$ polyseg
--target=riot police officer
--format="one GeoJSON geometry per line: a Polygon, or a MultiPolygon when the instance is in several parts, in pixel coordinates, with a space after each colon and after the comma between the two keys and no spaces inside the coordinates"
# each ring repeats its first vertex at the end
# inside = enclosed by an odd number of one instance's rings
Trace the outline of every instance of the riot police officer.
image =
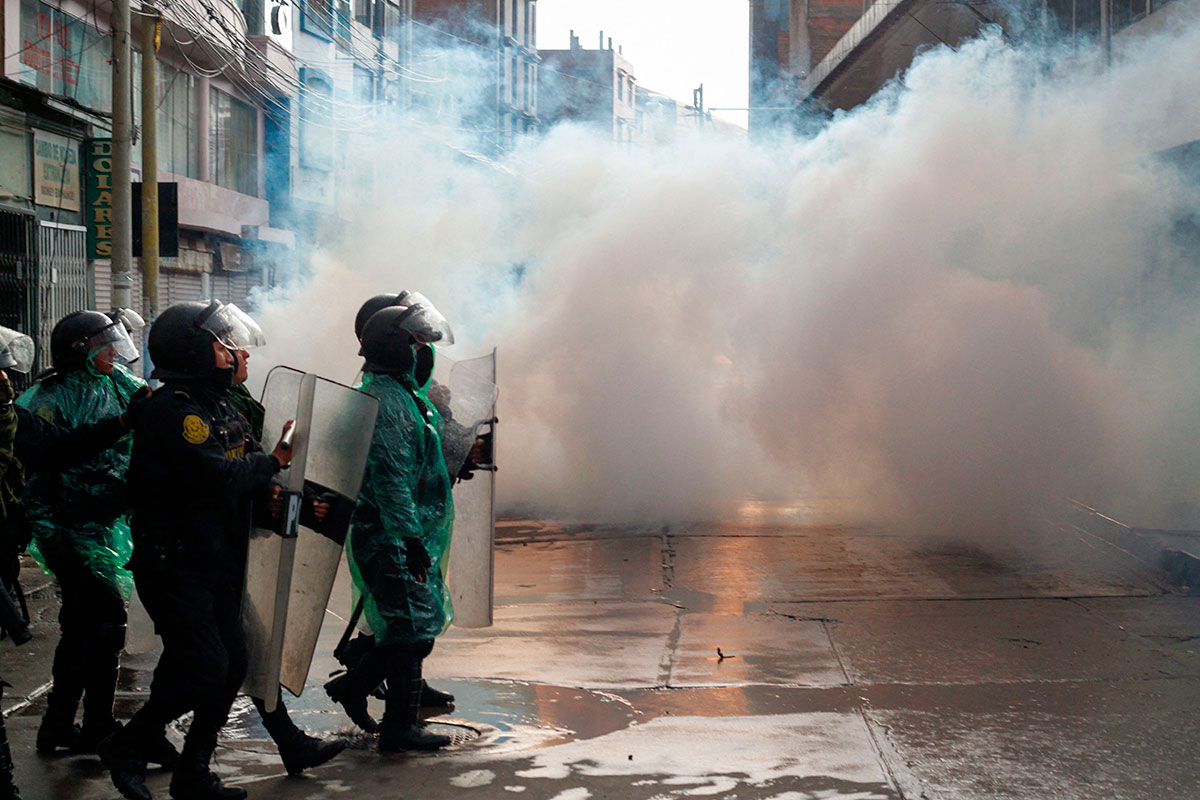
{"type": "Polygon", "coordinates": [[[129,483],[134,536],[133,570],[140,595],[164,643],[147,701],[124,728],[102,743],[100,753],[118,790],[130,800],[148,800],[150,794],[144,785],[147,747],[171,721],[190,711],[195,713],[169,788],[175,800],[237,800],[246,796],[245,790],[224,787],[208,767],[219,735],[245,675],[247,655],[240,613],[245,548],[254,500],[267,494],[274,475],[289,464],[292,454],[282,439],[269,454],[262,452],[244,419],[227,400],[235,375],[234,349],[262,340],[257,325],[234,306],[217,303],[180,303],[167,308],[152,325],[147,342],[156,378],[164,381],[145,409],[135,436],[129,483]]]}
{"type": "MultiPolygon", "coordinates": [[[[277,691],[274,711],[267,711],[264,699],[256,697],[252,699],[266,730],[276,744],[282,761],[289,774],[298,774],[304,770],[324,764],[345,749],[346,743],[340,739],[326,740],[307,735],[293,722],[283,701],[281,689],[277,691]]],[[[250,355],[246,348],[233,350],[235,365],[233,384],[226,398],[248,424],[251,434],[256,441],[261,440],[266,410],[244,386],[248,376],[248,362],[250,355]]],[[[319,525],[330,506],[311,495],[305,498],[312,511],[311,525],[319,525]]],[[[272,486],[272,500],[267,505],[270,515],[277,518],[281,509],[277,488],[272,486]]],[[[262,513],[256,515],[262,520],[262,513]]]]}
{"type": "MultiPolygon", "coordinates": [[[[334,652],[347,670],[325,684],[324,688],[330,699],[340,704],[354,723],[367,732],[374,733],[379,727],[368,711],[367,700],[372,693],[379,694],[380,680],[370,685],[375,676],[385,674],[384,655],[375,648],[374,634],[361,633],[334,652]]],[[[384,309],[394,307],[406,308],[415,305],[432,308],[432,304],[420,293],[403,290],[397,293],[381,293],[366,300],[357,312],[354,323],[355,336],[362,345],[364,327],[374,314],[384,309]]],[[[414,349],[412,380],[418,394],[440,424],[441,410],[430,399],[430,390],[438,385],[432,380],[434,353],[430,346],[414,349]]],[[[455,699],[453,694],[435,688],[422,678],[420,686],[419,706],[427,708],[451,708],[455,699]]],[[[453,334],[446,324],[439,337],[439,344],[453,344],[453,334]]],[[[361,608],[353,616],[356,624],[361,608]]]]}
{"type": "Polygon", "coordinates": [[[359,388],[380,400],[379,414],[347,546],[352,577],[364,600],[364,612],[376,638],[376,649],[345,676],[340,687],[348,697],[362,697],[385,678],[388,686],[378,746],[381,751],[430,750],[449,745],[450,738],[425,730],[419,719],[422,689],[422,662],[453,616],[445,575],[453,514],[450,478],[442,455],[437,413],[422,395],[418,375],[419,351],[448,336],[448,327],[434,308],[418,303],[408,306],[389,306],[373,314],[362,329],[363,378],[359,388]]]}
{"type": "MultiPolygon", "coordinates": [[[[37,751],[46,755],[61,747],[90,752],[113,728],[113,705],[120,655],[124,645],[126,626],[125,601],[133,585],[126,565],[132,548],[126,518],[125,472],[128,465],[131,441],[127,436],[87,462],[67,470],[47,470],[31,476],[22,499],[32,536],[31,552],[57,579],[63,600],[59,617],[61,635],[52,665],[53,685],[37,736],[37,751]],[[73,722],[81,699],[84,709],[82,730],[73,722]]],[[[143,382],[122,366],[138,356],[124,325],[103,313],[88,310],[71,313],[57,323],[51,333],[52,370],[16,401],[33,415],[61,427],[72,428],[120,414],[143,382]]]]}

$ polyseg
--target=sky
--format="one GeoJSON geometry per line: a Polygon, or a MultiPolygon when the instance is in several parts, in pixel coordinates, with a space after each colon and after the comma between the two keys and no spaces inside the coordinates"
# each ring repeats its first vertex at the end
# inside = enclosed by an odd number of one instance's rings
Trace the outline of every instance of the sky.
{"type": "MultiPolygon", "coordinates": [[[[703,82],[706,108],[746,107],[748,90],[748,29],[749,9],[747,0],[540,0],[537,5],[538,49],[567,49],[572,28],[585,48],[596,49],[602,30],[606,40],[612,36],[614,48],[622,46],[624,57],[633,64],[637,84],[691,104],[693,90],[703,82]]],[[[746,114],[740,112],[713,112],[726,120],[745,126],[746,114]]]]}

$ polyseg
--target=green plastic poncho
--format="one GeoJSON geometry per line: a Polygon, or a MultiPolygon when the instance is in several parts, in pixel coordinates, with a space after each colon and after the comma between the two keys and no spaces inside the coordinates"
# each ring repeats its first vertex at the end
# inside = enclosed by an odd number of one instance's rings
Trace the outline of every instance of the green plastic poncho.
{"type": "Polygon", "coordinates": [[[253,396],[243,383],[232,386],[226,394],[226,399],[247,422],[256,441],[261,442],[265,417],[265,407],[257,400],[253,396]]]}
{"type": "MultiPolygon", "coordinates": [[[[127,517],[125,480],[133,439],[127,435],[110,448],[81,465],[68,470],[38,472],[29,478],[22,499],[33,538],[29,550],[44,568],[47,552],[69,550],[80,556],[96,576],[118,587],[127,598],[132,590],[132,576],[126,567],[133,549],[127,517]]],[[[123,413],[130,397],[145,383],[119,364],[108,377],[83,369],[55,374],[35,384],[16,401],[32,413],[68,429],[123,413]]]]}
{"type": "Polygon", "coordinates": [[[413,376],[366,373],[356,387],[380,400],[380,405],[364,477],[347,542],[347,557],[356,590],[363,596],[364,615],[380,644],[408,644],[433,639],[447,628],[453,617],[451,597],[445,581],[453,521],[452,485],[443,460],[436,413],[417,393],[413,376]],[[415,580],[406,565],[405,538],[418,537],[433,560],[424,583],[415,580]]]}

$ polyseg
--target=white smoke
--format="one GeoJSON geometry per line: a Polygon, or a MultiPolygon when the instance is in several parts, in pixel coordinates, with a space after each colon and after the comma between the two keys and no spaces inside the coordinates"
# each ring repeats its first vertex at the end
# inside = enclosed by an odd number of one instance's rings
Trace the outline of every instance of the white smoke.
{"type": "Polygon", "coordinates": [[[419,289],[450,317],[460,341],[446,355],[464,358],[499,347],[501,484],[504,506],[540,514],[610,519],[707,519],[731,516],[747,497],[839,496],[856,512],[964,532],[1019,524],[1039,502],[1067,495],[1153,518],[1200,488],[1195,462],[1200,388],[1194,258],[1173,233],[1195,208],[1176,172],[1151,154],[1200,136],[1200,27],[1194,22],[1122,55],[1109,70],[988,35],[957,50],[930,50],[871,105],[829,121],[815,136],[770,144],[680,136],[670,145],[621,148],[584,128],[562,127],[523,144],[497,169],[462,156],[409,123],[386,129],[371,176],[346,211],[354,232],[315,254],[312,279],[272,298],[260,315],[273,345],[252,368],[285,361],[347,382],[359,368],[351,323],[361,301],[378,292],[419,289]]]}

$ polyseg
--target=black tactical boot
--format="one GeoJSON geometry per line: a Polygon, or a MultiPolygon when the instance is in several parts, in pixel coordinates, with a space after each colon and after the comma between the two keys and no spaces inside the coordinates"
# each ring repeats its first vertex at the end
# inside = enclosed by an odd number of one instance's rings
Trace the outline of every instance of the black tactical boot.
{"type": "Polygon", "coordinates": [[[36,735],[36,752],[41,755],[50,755],[60,748],[74,750],[79,746],[80,728],[74,720],[81,693],[60,691],[56,688],[50,691],[47,700],[47,708],[36,735]]]}
{"type": "Polygon", "coordinates": [[[98,724],[87,718],[81,726],[76,726],[78,730],[75,743],[71,750],[76,753],[96,753],[99,742],[107,738],[117,731],[120,726],[111,718],[104,722],[98,724]]]}
{"type": "Polygon", "coordinates": [[[110,771],[110,777],[116,789],[128,800],[151,800],[151,794],[144,784],[147,765],[145,757],[141,753],[128,729],[119,729],[110,736],[97,744],[97,752],[103,765],[110,771]]]}
{"type": "Polygon", "coordinates": [[[119,675],[119,660],[125,640],[126,625],[106,624],[99,625],[93,636],[95,650],[84,680],[83,707],[83,722],[74,751],[82,753],[95,753],[98,742],[115,732],[117,724],[114,719],[113,710],[116,687],[119,675]]]}
{"type": "Polygon", "coordinates": [[[421,707],[428,708],[445,708],[454,705],[455,698],[453,694],[439,690],[431,686],[422,678],[421,684],[420,703],[421,707]]]}
{"type": "Polygon", "coordinates": [[[243,800],[248,796],[244,789],[224,786],[219,779],[209,768],[213,749],[207,745],[197,746],[185,741],[185,745],[175,769],[169,788],[170,796],[176,800],[243,800]]]}
{"type": "Polygon", "coordinates": [[[388,692],[383,720],[380,726],[378,748],[382,752],[396,752],[410,750],[433,751],[449,745],[453,740],[449,737],[427,731],[419,721],[419,713],[421,705],[421,659],[397,659],[388,668],[388,692]]]}
{"type": "Polygon", "coordinates": [[[14,765],[12,759],[5,726],[2,717],[0,717],[0,800],[21,800],[17,786],[13,782],[14,765]]]}
{"type": "Polygon", "coordinates": [[[180,756],[179,752],[164,733],[160,736],[144,743],[143,751],[147,761],[168,770],[173,770],[176,766],[180,756]]]}
{"type": "Polygon", "coordinates": [[[264,726],[276,744],[285,768],[290,775],[298,775],[304,770],[326,763],[345,749],[346,743],[340,740],[328,741],[309,736],[299,729],[290,718],[281,695],[277,698],[275,711],[265,712],[265,704],[255,697],[254,702],[262,719],[264,726]]]}
{"type": "Polygon", "coordinates": [[[310,736],[298,730],[295,735],[285,742],[277,740],[277,746],[283,763],[289,775],[298,775],[306,769],[319,766],[331,760],[345,749],[346,742],[339,740],[325,740],[310,736]]]}
{"type": "Polygon", "coordinates": [[[342,705],[346,713],[357,726],[369,734],[378,732],[378,725],[368,711],[367,696],[369,689],[365,693],[361,690],[352,672],[348,672],[331,680],[324,685],[324,689],[331,700],[342,705]]]}
{"type": "Polygon", "coordinates": [[[367,705],[367,697],[386,677],[387,667],[382,653],[374,649],[362,658],[358,665],[326,683],[323,687],[330,699],[342,705],[347,714],[356,725],[368,733],[376,733],[379,727],[369,713],[367,705]]]}

